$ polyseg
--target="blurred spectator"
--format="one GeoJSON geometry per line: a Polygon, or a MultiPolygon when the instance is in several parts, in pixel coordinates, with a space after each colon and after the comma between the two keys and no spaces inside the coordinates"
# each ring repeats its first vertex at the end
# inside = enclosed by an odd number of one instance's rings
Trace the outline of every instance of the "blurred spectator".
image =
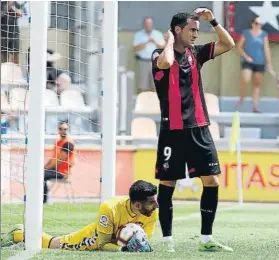
{"type": "Polygon", "coordinates": [[[143,24],[143,29],[135,33],[133,45],[135,49],[136,53],[137,65],[137,70],[139,74],[139,91],[144,91],[149,89],[150,83],[152,84],[152,88],[154,89],[154,84],[152,78],[152,71],[151,56],[153,51],[158,48],[164,48],[165,42],[163,34],[160,31],[153,29],[153,19],[150,17],[145,17],[143,24]]]}
{"type": "Polygon", "coordinates": [[[271,57],[269,45],[268,36],[266,32],[262,30],[262,24],[260,19],[261,18],[257,17],[251,20],[250,29],[244,30],[242,35],[238,43],[238,51],[241,56],[241,65],[242,69],[241,76],[241,81],[240,98],[237,104],[236,108],[238,109],[242,104],[244,100],[246,93],[247,88],[252,78],[253,82],[253,90],[252,94],[253,104],[253,112],[260,113],[258,106],[259,102],[260,90],[263,74],[266,70],[272,72],[273,70],[271,62],[271,57]]]}
{"type": "MultiPolygon", "coordinates": [[[[70,87],[71,85],[71,79],[69,75],[65,72],[62,70],[55,68],[54,63],[58,61],[61,57],[61,55],[49,49],[47,49],[47,65],[46,74],[47,72],[46,79],[47,79],[46,86],[48,89],[52,89],[54,91],[59,95],[60,95],[62,91],[70,87]]],[[[30,47],[28,50],[28,71],[29,73],[30,53],[30,47]]]]}
{"type": "Polygon", "coordinates": [[[12,60],[11,61],[16,64],[20,63],[19,62],[19,44],[20,44],[19,40],[20,34],[19,35],[18,17],[22,17],[22,13],[21,10],[16,8],[15,6],[15,2],[13,1],[1,1],[1,63],[7,62],[10,60],[8,56],[12,56],[12,60]]]}
{"type": "Polygon", "coordinates": [[[12,120],[13,122],[14,117],[11,115],[4,113],[6,112],[1,111],[1,135],[3,134],[7,134],[9,128],[11,125],[12,120]]]}
{"type": "Polygon", "coordinates": [[[53,63],[57,61],[61,58],[60,54],[56,53],[49,49],[47,51],[47,88],[54,90],[58,95],[60,95],[62,91],[70,87],[71,83],[71,79],[69,75],[65,72],[56,68],[55,68],[53,63]]]}
{"type": "Polygon", "coordinates": [[[55,143],[53,150],[52,158],[49,160],[45,166],[44,177],[44,203],[47,203],[48,199],[48,189],[47,180],[68,178],[70,170],[74,163],[74,141],[68,137],[68,124],[65,122],[59,122],[58,129],[60,137],[55,143]]]}

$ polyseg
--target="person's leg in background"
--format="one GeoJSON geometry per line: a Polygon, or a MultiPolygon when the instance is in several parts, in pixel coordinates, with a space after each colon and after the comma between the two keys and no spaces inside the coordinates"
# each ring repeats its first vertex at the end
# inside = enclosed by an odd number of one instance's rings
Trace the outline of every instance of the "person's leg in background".
{"type": "Polygon", "coordinates": [[[46,203],[47,203],[48,199],[48,190],[47,181],[53,179],[60,179],[64,178],[64,176],[55,170],[45,170],[44,173],[44,194],[43,198],[44,198],[43,202],[46,203]]]}
{"type": "Polygon", "coordinates": [[[246,95],[247,89],[251,80],[252,72],[251,68],[249,68],[249,64],[247,65],[244,64],[242,68],[241,75],[240,95],[239,100],[236,106],[236,109],[239,109],[242,105],[244,101],[244,99],[246,95]]]}
{"type": "MultiPolygon", "coordinates": [[[[8,62],[8,45],[7,47],[8,42],[7,38],[1,38],[1,64],[4,63],[8,62]]],[[[2,31],[1,32],[2,34],[2,31]]]]}
{"type": "Polygon", "coordinates": [[[5,28],[1,28],[1,63],[5,63],[8,62],[8,42],[7,31],[7,27],[5,28]]]}
{"type": "Polygon", "coordinates": [[[149,89],[149,74],[151,70],[150,67],[150,62],[148,61],[141,60],[137,60],[137,65],[138,63],[137,69],[138,67],[139,80],[137,92],[138,93],[146,91],[149,89]]]}
{"type": "Polygon", "coordinates": [[[19,64],[19,53],[17,52],[14,52],[10,53],[12,57],[12,59],[11,59],[13,63],[18,64],[19,64]]]}
{"type": "Polygon", "coordinates": [[[13,59],[11,59],[14,64],[19,64],[19,39],[14,39],[15,43],[13,43],[17,46],[18,44],[18,49],[16,46],[13,51],[12,53],[11,51],[12,58],[13,59]]]}
{"type": "Polygon", "coordinates": [[[16,31],[14,35],[13,43],[14,51],[14,56],[13,61],[15,64],[19,64],[19,60],[20,44],[20,34],[19,29],[17,26],[16,31]]]}
{"type": "Polygon", "coordinates": [[[1,52],[1,64],[4,63],[6,63],[8,60],[8,52],[4,50],[2,51],[1,52]]]}
{"type": "Polygon", "coordinates": [[[19,58],[20,40],[19,36],[20,38],[19,32],[13,32],[9,33],[9,35],[10,38],[8,40],[9,54],[11,62],[13,62],[15,64],[19,64],[19,58]]]}
{"type": "Polygon", "coordinates": [[[253,90],[252,94],[253,104],[253,112],[258,113],[260,113],[259,108],[260,91],[262,80],[262,76],[263,78],[262,72],[255,71],[254,73],[253,71],[253,90]]]}

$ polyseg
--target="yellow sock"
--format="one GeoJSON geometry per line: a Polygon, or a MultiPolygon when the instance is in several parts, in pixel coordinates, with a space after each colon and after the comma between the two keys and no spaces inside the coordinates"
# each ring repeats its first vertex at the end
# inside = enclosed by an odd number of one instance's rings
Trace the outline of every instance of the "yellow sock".
{"type": "Polygon", "coordinates": [[[24,239],[24,231],[22,230],[16,230],[18,231],[14,231],[13,234],[13,242],[16,243],[22,242],[24,239]]]}
{"type": "MultiPolygon", "coordinates": [[[[13,236],[13,242],[16,243],[22,242],[24,239],[24,231],[22,230],[16,230],[18,231],[14,231],[13,236]]],[[[42,237],[42,248],[48,248],[50,242],[53,237],[54,236],[52,236],[48,234],[43,232],[42,237]]]]}
{"type": "Polygon", "coordinates": [[[43,232],[42,237],[42,248],[49,248],[50,241],[54,237],[48,234],[43,232]]]}

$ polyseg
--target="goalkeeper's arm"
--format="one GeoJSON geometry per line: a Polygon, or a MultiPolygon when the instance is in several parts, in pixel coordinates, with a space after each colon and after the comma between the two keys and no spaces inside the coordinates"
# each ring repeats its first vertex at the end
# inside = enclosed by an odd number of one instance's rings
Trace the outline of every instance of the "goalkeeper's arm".
{"type": "Polygon", "coordinates": [[[99,232],[98,235],[97,243],[98,245],[98,249],[104,251],[118,252],[121,251],[121,247],[113,243],[112,242],[112,234],[106,234],[99,232]]]}
{"type": "Polygon", "coordinates": [[[125,246],[121,247],[113,243],[112,242],[112,235],[110,234],[106,234],[99,232],[98,235],[97,243],[98,245],[98,249],[103,251],[120,252],[151,252],[152,250],[148,242],[146,241],[143,245],[142,242],[142,238],[135,234],[132,239],[128,242],[127,246],[125,246]]]}

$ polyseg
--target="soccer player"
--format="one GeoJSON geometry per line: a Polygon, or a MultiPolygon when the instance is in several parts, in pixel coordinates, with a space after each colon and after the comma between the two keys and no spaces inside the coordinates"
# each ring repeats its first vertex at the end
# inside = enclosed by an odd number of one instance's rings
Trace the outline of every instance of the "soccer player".
{"type": "MultiPolygon", "coordinates": [[[[76,232],[66,235],[58,237],[54,237],[43,232],[42,239],[42,248],[77,250],[95,250],[133,252],[151,252],[152,250],[147,240],[152,238],[158,213],[157,210],[158,205],[156,199],[157,187],[150,183],[139,180],[130,187],[129,194],[129,198],[113,198],[108,200],[101,204],[100,208],[97,214],[96,222],[89,225],[76,232]],[[121,247],[117,245],[115,239],[118,229],[128,223],[136,223],[142,226],[148,238],[135,234],[132,239],[128,242],[127,246],[121,247]]],[[[23,241],[23,229],[16,229],[2,236],[0,245],[1,247],[6,246],[23,241]]]]}
{"type": "Polygon", "coordinates": [[[200,251],[232,251],[232,249],[217,242],[212,235],[212,229],[218,202],[218,177],[220,170],[217,152],[208,127],[210,123],[205,102],[200,71],[204,63],[232,49],[236,45],[227,31],[218,23],[211,11],[205,8],[197,8],[193,14],[186,13],[178,13],[172,17],[170,28],[166,35],[167,44],[164,49],[158,49],[153,52],[152,57],[153,66],[152,66],[154,81],[161,108],[161,128],[159,136],[155,177],[160,180],[158,193],[159,219],[166,248],[171,252],[175,251],[172,236],[172,227],[173,209],[172,198],[177,180],[185,178],[185,164],[187,163],[190,178],[200,177],[203,184],[203,191],[200,204],[201,218],[201,235],[198,247],[200,251]],[[193,45],[198,36],[200,18],[209,22],[215,30],[219,39],[215,42],[208,43],[204,45],[193,45]]]}

